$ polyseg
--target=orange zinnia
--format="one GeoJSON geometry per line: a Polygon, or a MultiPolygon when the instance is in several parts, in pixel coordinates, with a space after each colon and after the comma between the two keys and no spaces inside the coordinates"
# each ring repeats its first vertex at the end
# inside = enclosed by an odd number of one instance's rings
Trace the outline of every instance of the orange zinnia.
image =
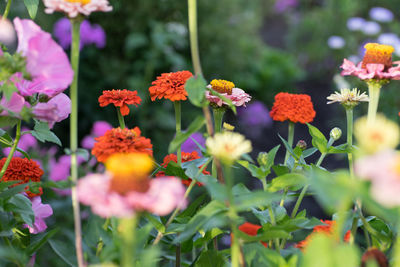
{"type": "MultiPolygon", "coordinates": [[[[238,228],[241,232],[245,233],[250,236],[256,236],[259,229],[263,227],[262,226],[254,224],[247,222],[245,222],[245,223],[239,226],[238,228]]],[[[263,242],[260,242],[266,247],[267,247],[267,243],[263,242]]]]}
{"type": "MultiPolygon", "coordinates": [[[[336,225],[336,221],[326,220],[321,220],[322,224],[323,223],[327,225],[319,225],[314,227],[312,233],[306,237],[306,239],[297,243],[295,246],[296,248],[305,249],[310,241],[313,237],[314,233],[323,233],[331,237],[334,233],[336,225]]],[[[348,231],[347,231],[342,241],[349,242],[351,234],[350,230],[348,231]]]]}
{"type": "Polygon", "coordinates": [[[179,72],[164,73],[158,76],[156,80],[152,82],[152,86],[149,89],[152,102],[157,98],[159,99],[164,98],[169,100],[174,101],[186,100],[188,95],[184,87],[187,80],[194,75],[189,71],[177,71],[179,72]]]}
{"type": "Polygon", "coordinates": [[[275,101],[271,110],[270,113],[271,118],[276,121],[284,121],[288,120],[295,123],[299,122],[304,124],[307,123],[312,122],[316,114],[310,96],[305,94],[293,94],[282,92],[275,95],[275,101]]]}
{"type": "MultiPolygon", "coordinates": [[[[198,159],[200,158],[197,151],[194,151],[190,153],[182,152],[181,153],[182,162],[186,162],[198,159]]],[[[165,156],[162,164],[161,165],[165,168],[167,168],[168,164],[172,161],[176,163],[177,163],[177,156],[174,154],[170,154],[166,156],[165,156]]],[[[182,179],[182,183],[187,186],[189,186],[192,181],[193,180],[189,178],[188,180],[182,179]]],[[[156,174],[156,178],[157,177],[165,176],[165,172],[161,171],[156,174]]],[[[203,174],[208,175],[210,175],[209,171],[203,170],[203,174]]],[[[199,182],[197,182],[198,187],[203,185],[203,184],[199,182]]],[[[198,167],[201,168],[201,167],[202,166],[198,167]]]]}
{"type": "Polygon", "coordinates": [[[153,152],[152,147],[151,140],[142,136],[139,128],[135,127],[134,129],[128,129],[114,128],[108,131],[102,136],[95,138],[96,142],[92,150],[92,154],[96,157],[99,162],[105,162],[111,154],[120,153],[129,153],[138,152],[145,153],[152,156],[153,152]]]}
{"type": "MultiPolygon", "coordinates": [[[[5,173],[0,182],[12,181],[16,181],[20,180],[22,181],[11,186],[12,187],[22,184],[31,182],[40,182],[41,178],[44,173],[40,167],[35,161],[25,158],[13,157],[11,160],[9,165],[5,173]]],[[[41,196],[43,192],[41,186],[39,189],[39,193],[33,193],[29,191],[28,185],[25,189],[25,191],[29,197],[41,196]]],[[[2,168],[7,158],[0,159],[0,169],[2,168]]]]}
{"type": "Polygon", "coordinates": [[[112,103],[115,107],[119,107],[121,112],[122,116],[125,116],[129,114],[129,110],[128,105],[134,104],[136,106],[140,104],[141,102],[141,98],[137,95],[137,91],[131,91],[126,89],[120,90],[116,90],[112,89],[114,90],[107,90],[103,91],[103,93],[98,99],[99,103],[101,107],[104,107],[112,103]]]}

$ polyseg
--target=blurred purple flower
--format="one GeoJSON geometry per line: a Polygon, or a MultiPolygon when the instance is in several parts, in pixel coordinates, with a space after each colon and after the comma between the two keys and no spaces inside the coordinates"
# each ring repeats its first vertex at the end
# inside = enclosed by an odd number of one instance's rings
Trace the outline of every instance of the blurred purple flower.
{"type": "Polygon", "coordinates": [[[381,22],[390,22],[392,21],[394,17],[393,13],[389,10],[385,8],[381,7],[374,7],[370,10],[369,14],[372,19],[381,22]]]}
{"type": "Polygon", "coordinates": [[[260,101],[255,101],[250,103],[247,108],[242,108],[238,109],[238,117],[239,123],[242,127],[247,135],[253,138],[257,138],[262,132],[263,128],[271,126],[273,122],[269,114],[268,108],[260,101]]]}
{"type": "MultiPolygon", "coordinates": [[[[80,34],[81,32],[81,37],[80,48],[82,49],[84,46],[94,44],[98,48],[104,48],[106,43],[106,36],[104,31],[99,24],[95,24],[91,25],[89,21],[84,20],[81,25],[80,34]]],[[[71,25],[69,19],[65,18],[62,18],[55,23],[53,31],[54,31],[54,36],[58,39],[59,43],[64,49],[68,49],[71,44],[71,25]]]]}
{"type": "Polygon", "coordinates": [[[328,39],[327,43],[330,48],[335,49],[340,49],[344,47],[346,43],[346,42],[342,37],[338,36],[332,36],[328,39]]]}
{"type": "Polygon", "coordinates": [[[283,13],[284,12],[290,8],[295,7],[298,5],[298,1],[296,0],[277,0],[274,7],[275,11],[279,13],[283,13]]]}
{"type": "MultiPolygon", "coordinates": [[[[36,138],[31,135],[32,134],[27,133],[27,134],[22,135],[18,144],[18,148],[23,149],[21,150],[27,151],[31,148],[35,148],[37,146],[37,142],[36,138]]],[[[7,157],[10,151],[12,149],[8,147],[3,150],[3,152],[7,157]]],[[[14,156],[18,157],[22,157],[23,156],[20,152],[16,151],[15,152],[14,156]]],[[[29,131],[29,129],[27,128],[22,128],[22,131],[29,131]]]]}
{"type": "Polygon", "coordinates": [[[378,43],[383,44],[394,46],[394,47],[399,45],[400,41],[399,37],[394,33],[383,33],[381,34],[380,34],[377,40],[378,43]]]}
{"type": "Polygon", "coordinates": [[[31,199],[32,205],[32,209],[34,213],[35,217],[34,222],[32,227],[26,224],[25,225],[26,228],[29,228],[30,233],[35,234],[45,231],[47,228],[47,226],[44,220],[46,218],[52,215],[53,211],[50,205],[48,204],[42,204],[41,199],[40,197],[33,197],[35,198],[31,199]]]}
{"type": "Polygon", "coordinates": [[[22,96],[15,92],[14,92],[9,100],[7,100],[5,96],[3,96],[0,102],[0,109],[1,113],[0,114],[0,116],[14,115],[9,113],[11,112],[14,113],[18,113],[21,111],[25,104],[25,100],[22,96]],[[2,109],[3,109],[5,110],[1,111],[2,109]]]}
{"type": "Polygon", "coordinates": [[[362,32],[367,35],[375,35],[379,33],[381,29],[380,25],[378,23],[371,21],[367,21],[364,25],[363,29],[362,27],[362,32]]]}
{"type": "Polygon", "coordinates": [[[83,138],[81,142],[81,146],[86,149],[92,149],[94,145],[95,141],[94,138],[104,135],[106,131],[112,129],[112,125],[105,121],[96,121],[93,126],[91,131],[90,135],[87,136],[83,138]]]}
{"type": "Polygon", "coordinates": [[[360,17],[352,17],[347,20],[347,25],[348,29],[352,31],[356,31],[361,30],[364,26],[366,22],[365,19],[364,19],[360,17]]]}
{"type": "Polygon", "coordinates": [[[202,146],[204,147],[205,145],[205,140],[202,134],[198,132],[195,132],[182,144],[181,149],[184,152],[190,153],[194,151],[197,151],[200,156],[202,155],[200,148],[197,145],[193,140],[194,140],[202,146]]]}

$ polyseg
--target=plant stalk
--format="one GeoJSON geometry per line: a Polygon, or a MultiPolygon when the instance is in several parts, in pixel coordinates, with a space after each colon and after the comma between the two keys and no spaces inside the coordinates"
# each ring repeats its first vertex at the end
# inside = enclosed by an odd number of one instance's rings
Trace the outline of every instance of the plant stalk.
{"type": "Polygon", "coordinates": [[[129,218],[125,218],[121,219],[119,227],[120,235],[123,244],[122,248],[121,267],[136,267],[135,257],[136,258],[135,252],[136,238],[137,240],[136,233],[136,227],[139,219],[137,214],[129,218]]]}
{"type": "MultiPolygon", "coordinates": [[[[174,101],[175,116],[176,124],[176,136],[180,135],[181,133],[181,102],[179,101],[174,101]]],[[[177,160],[180,167],[182,165],[181,152],[181,146],[180,144],[177,150],[177,160]]]]}
{"type": "Polygon", "coordinates": [[[119,107],[115,108],[117,109],[117,113],[119,124],[121,129],[124,129],[126,127],[125,124],[124,116],[122,115],[119,107]]]}
{"type": "MultiPolygon", "coordinates": [[[[288,143],[291,148],[293,147],[294,132],[294,128],[295,124],[293,122],[289,121],[288,128],[288,143]]],[[[285,155],[285,159],[284,164],[287,165],[287,160],[288,162],[289,156],[290,154],[288,150],[287,150],[285,155]]]]}
{"type": "Polygon", "coordinates": [[[10,11],[12,2],[12,0],[8,0],[7,3],[5,10],[2,17],[2,20],[6,20],[10,11]]]}
{"type": "Polygon", "coordinates": [[[21,121],[20,119],[17,123],[16,128],[16,135],[13,144],[5,162],[0,172],[0,179],[1,181],[9,165],[16,150],[21,136],[21,121]]]}
{"type": "Polygon", "coordinates": [[[380,90],[382,86],[380,83],[374,82],[368,82],[369,97],[369,101],[368,110],[367,120],[369,124],[371,123],[375,120],[378,108],[380,94],[380,90]]]}

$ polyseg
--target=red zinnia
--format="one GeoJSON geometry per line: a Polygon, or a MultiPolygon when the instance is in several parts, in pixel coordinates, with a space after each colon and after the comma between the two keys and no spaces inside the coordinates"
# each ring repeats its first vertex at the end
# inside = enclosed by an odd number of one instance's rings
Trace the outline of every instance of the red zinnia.
{"type": "Polygon", "coordinates": [[[168,99],[172,101],[186,100],[188,95],[184,87],[187,80],[194,75],[189,71],[177,71],[179,72],[164,73],[158,76],[156,80],[152,82],[152,85],[149,89],[152,102],[157,98],[161,99],[162,98],[168,99]]]}
{"type": "Polygon", "coordinates": [[[275,95],[275,101],[271,110],[270,113],[271,118],[276,121],[283,121],[288,120],[295,123],[299,122],[304,124],[307,123],[312,122],[316,114],[310,96],[305,94],[293,94],[282,92],[275,95]]]}
{"type": "MultiPolygon", "coordinates": [[[[262,226],[254,224],[247,222],[245,222],[245,223],[239,226],[238,228],[241,232],[245,233],[250,236],[256,236],[259,229],[263,227],[262,226]]],[[[267,247],[267,243],[265,242],[260,242],[266,247],[267,247]]]]}
{"type": "MultiPolygon", "coordinates": [[[[35,161],[25,158],[13,157],[11,160],[9,165],[4,175],[1,180],[5,182],[8,181],[16,181],[20,180],[23,181],[11,186],[13,187],[22,184],[31,182],[40,182],[41,178],[44,173],[40,167],[35,161]]],[[[43,192],[41,187],[39,189],[39,193],[33,193],[29,191],[28,185],[25,189],[25,191],[29,197],[41,196],[43,192]]],[[[0,159],[0,169],[2,168],[7,158],[0,159]]]]}
{"type": "Polygon", "coordinates": [[[108,131],[102,136],[95,138],[96,142],[92,150],[92,154],[96,157],[99,162],[105,162],[110,155],[117,153],[127,153],[138,152],[145,153],[152,156],[153,152],[152,147],[151,140],[142,136],[141,136],[140,128],[136,127],[131,130],[126,128],[124,129],[118,128],[114,128],[108,131]]]}
{"type": "Polygon", "coordinates": [[[128,105],[134,104],[136,106],[140,104],[141,102],[141,98],[137,95],[137,91],[131,91],[126,89],[120,90],[116,90],[112,89],[114,90],[107,90],[103,91],[103,93],[98,99],[99,103],[101,107],[104,107],[112,103],[115,107],[119,107],[121,112],[122,116],[125,116],[129,114],[129,110],[128,105]]]}
{"type": "MultiPolygon", "coordinates": [[[[182,162],[186,162],[194,160],[201,158],[200,157],[197,152],[197,151],[190,152],[192,153],[181,152],[181,156],[182,162]]],[[[167,168],[168,164],[172,161],[176,163],[177,163],[177,155],[173,154],[168,154],[170,155],[165,156],[162,164],[161,165],[165,168],[167,168]]],[[[182,183],[187,186],[189,186],[192,181],[190,178],[187,180],[182,179],[182,183]]],[[[161,171],[156,174],[156,177],[166,176],[165,172],[161,171]]],[[[210,175],[209,171],[203,170],[203,174],[208,175],[210,175]]],[[[203,185],[203,184],[199,182],[197,182],[198,187],[203,185]]],[[[198,167],[201,168],[201,167],[202,166],[198,167]]]]}
{"type": "MultiPolygon", "coordinates": [[[[332,236],[335,230],[336,225],[336,221],[325,220],[321,220],[322,224],[323,223],[327,225],[319,225],[314,227],[312,233],[306,237],[306,239],[296,244],[295,247],[298,248],[302,249],[306,248],[308,244],[312,238],[315,232],[316,233],[323,233],[329,236],[332,236]]],[[[348,231],[347,231],[342,241],[349,242],[351,234],[350,230],[348,231]]]]}

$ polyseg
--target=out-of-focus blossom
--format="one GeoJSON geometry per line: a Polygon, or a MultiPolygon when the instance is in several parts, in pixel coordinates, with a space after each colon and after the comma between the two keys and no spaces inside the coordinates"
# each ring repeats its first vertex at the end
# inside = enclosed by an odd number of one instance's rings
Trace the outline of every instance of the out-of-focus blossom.
{"type": "MultiPolygon", "coordinates": [[[[81,25],[80,32],[81,39],[80,40],[80,46],[81,50],[84,46],[95,44],[97,48],[104,48],[106,43],[106,35],[104,31],[100,25],[96,24],[91,24],[88,20],[84,20],[81,25]]],[[[64,49],[68,49],[71,45],[71,41],[72,37],[71,32],[71,24],[69,19],[65,18],[60,18],[54,25],[54,30],[53,28],[54,35],[57,39],[59,43],[64,49]]]]}
{"type": "Polygon", "coordinates": [[[44,220],[45,218],[49,217],[53,214],[53,210],[49,204],[42,204],[41,197],[33,197],[35,198],[31,199],[32,205],[32,209],[34,213],[35,217],[33,225],[33,227],[29,226],[30,225],[25,225],[25,227],[29,228],[29,230],[31,234],[35,234],[43,232],[47,229],[47,226],[44,220]]]}
{"type": "MultiPolygon", "coordinates": [[[[49,161],[49,179],[56,182],[61,181],[67,180],[70,175],[71,157],[72,156],[67,155],[63,155],[57,160],[54,159],[54,158],[49,161]]],[[[70,193],[70,189],[54,189],[54,191],[61,195],[69,195],[70,193]]],[[[78,165],[82,164],[84,161],[83,157],[78,156],[77,159],[78,165]]]]}
{"type": "Polygon", "coordinates": [[[238,117],[239,123],[246,134],[251,137],[256,138],[261,135],[263,128],[271,126],[273,121],[269,114],[268,108],[260,101],[252,101],[246,108],[242,107],[238,109],[238,117]]]}
{"type": "Polygon", "coordinates": [[[369,248],[362,256],[361,261],[361,267],[367,267],[373,263],[377,263],[376,264],[375,266],[382,267],[389,267],[389,263],[387,258],[385,254],[383,252],[376,248],[372,247],[373,248],[369,248]]]}
{"type": "MultiPolygon", "coordinates": [[[[241,89],[235,87],[234,83],[224,80],[218,80],[214,79],[207,87],[214,90],[230,100],[231,100],[232,104],[238,107],[247,105],[245,104],[251,100],[251,96],[241,89]]],[[[228,105],[220,96],[214,95],[209,91],[207,90],[205,94],[207,100],[211,103],[220,107],[224,105],[228,105]]]]}
{"type": "Polygon", "coordinates": [[[381,22],[390,22],[392,21],[394,17],[393,13],[389,10],[385,8],[381,7],[372,7],[369,13],[371,19],[381,22]]]}
{"type": "Polygon", "coordinates": [[[93,126],[90,134],[82,139],[81,144],[82,147],[88,149],[92,149],[95,143],[95,138],[101,136],[103,136],[107,131],[112,129],[112,127],[108,122],[104,121],[96,121],[93,126]]]}
{"type": "Polygon", "coordinates": [[[277,0],[275,3],[275,4],[274,8],[277,13],[282,13],[286,11],[290,8],[296,7],[298,4],[298,0],[277,0]]]}
{"type": "Polygon", "coordinates": [[[2,110],[0,114],[0,116],[5,116],[18,114],[21,111],[25,104],[25,100],[22,96],[15,92],[14,92],[9,100],[3,95],[3,96],[0,102],[0,110],[2,110]],[[11,114],[14,113],[16,114],[11,114]]]}
{"type": "Polygon", "coordinates": [[[330,48],[335,49],[340,49],[344,47],[346,43],[346,42],[342,37],[338,36],[331,36],[330,38],[329,36],[327,43],[330,48]]]}
{"type": "Polygon", "coordinates": [[[56,11],[65,13],[71,18],[75,18],[80,14],[88,16],[93,12],[97,12],[98,11],[103,12],[107,12],[112,11],[112,7],[109,4],[108,0],[43,0],[44,4],[46,8],[45,11],[47,14],[51,14],[56,11]]]}
{"type": "Polygon", "coordinates": [[[390,45],[394,47],[398,46],[400,44],[400,40],[396,33],[383,33],[379,35],[377,41],[379,43],[387,45],[390,45]]]}
{"type": "Polygon", "coordinates": [[[347,26],[349,30],[354,31],[358,31],[363,29],[366,22],[365,19],[364,19],[360,17],[352,17],[347,20],[347,26]]]}
{"type": "Polygon", "coordinates": [[[8,46],[13,45],[16,40],[16,36],[14,28],[11,22],[7,19],[4,20],[0,15],[0,43],[2,43],[8,46]]]}
{"type": "Polygon", "coordinates": [[[182,152],[190,152],[195,151],[201,156],[202,154],[200,149],[197,144],[192,140],[194,140],[199,144],[204,147],[205,145],[205,139],[201,133],[197,132],[195,132],[182,144],[181,148],[182,152]]]}
{"type": "Polygon", "coordinates": [[[381,30],[381,28],[379,24],[375,22],[371,21],[367,21],[363,26],[363,28],[361,29],[364,34],[369,35],[374,35],[378,34],[381,30]]]}
{"type": "Polygon", "coordinates": [[[49,122],[51,128],[55,122],[59,122],[67,118],[71,111],[71,102],[70,98],[66,95],[62,93],[60,93],[45,103],[39,103],[33,107],[33,115],[40,120],[49,122]]]}
{"type": "MultiPolygon", "coordinates": [[[[21,150],[27,151],[32,148],[34,148],[37,146],[37,142],[36,138],[31,135],[30,133],[25,133],[27,134],[23,134],[20,139],[18,144],[18,148],[23,149],[21,150]]],[[[4,155],[8,155],[11,149],[11,148],[7,147],[9,148],[6,148],[2,151],[6,154],[4,155]]],[[[18,157],[22,157],[22,155],[19,151],[15,151],[14,156],[18,157]]],[[[29,129],[24,127],[20,130],[25,131],[29,131],[29,129]]]]}

